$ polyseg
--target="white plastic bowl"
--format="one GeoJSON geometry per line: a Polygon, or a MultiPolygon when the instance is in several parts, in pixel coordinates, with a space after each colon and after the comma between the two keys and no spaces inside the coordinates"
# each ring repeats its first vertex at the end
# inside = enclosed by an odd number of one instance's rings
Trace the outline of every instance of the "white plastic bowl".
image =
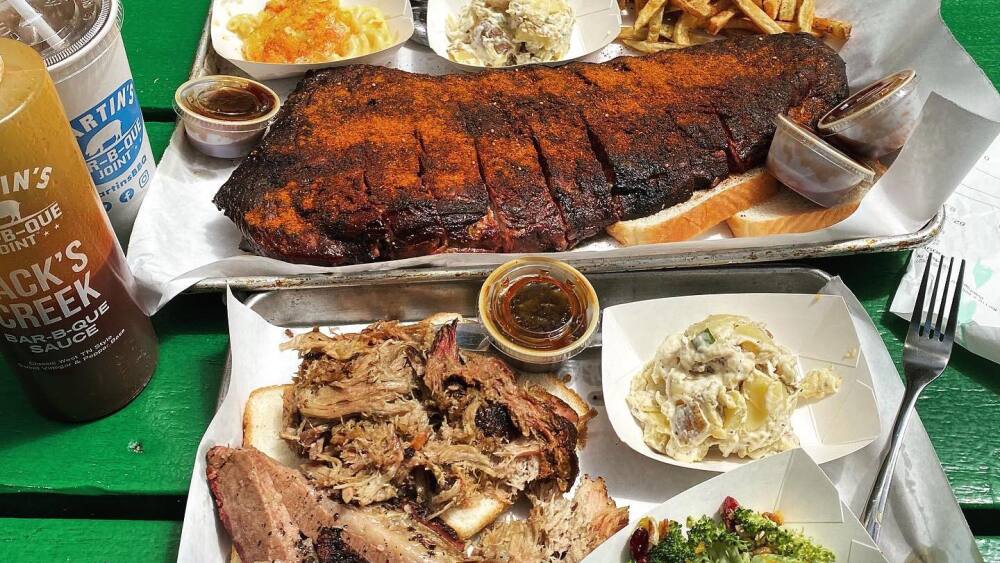
{"type": "MultiPolygon", "coordinates": [[[[622,23],[621,11],[616,0],[567,0],[574,11],[575,21],[571,32],[570,47],[565,56],[559,60],[543,63],[527,63],[555,66],[584,57],[603,48],[615,40],[620,31],[622,23]]],[[[427,32],[429,45],[436,54],[462,70],[471,72],[480,71],[488,67],[459,63],[451,60],[448,55],[449,40],[447,34],[447,22],[450,17],[457,17],[463,8],[468,4],[468,0],[429,0],[427,11],[427,32]]]]}
{"type": "Polygon", "coordinates": [[[397,41],[385,49],[364,55],[333,61],[313,63],[268,63],[245,60],[242,53],[243,41],[236,34],[227,28],[229,20],[234,16],[242,14],[254,14],[262,12],[268,0],[214,0],[212,8],[211,35],[213,47],[219,55],[256,80],[268,80],[300,76],[310,70],[356,64],[366,64],[379,65],[389,61],[414,32],[413,15],[409,0],[342,0],[342,6],[351,6],[362,5],[376,7],[382,11],[390,28],[396,33],[397,41]]]}

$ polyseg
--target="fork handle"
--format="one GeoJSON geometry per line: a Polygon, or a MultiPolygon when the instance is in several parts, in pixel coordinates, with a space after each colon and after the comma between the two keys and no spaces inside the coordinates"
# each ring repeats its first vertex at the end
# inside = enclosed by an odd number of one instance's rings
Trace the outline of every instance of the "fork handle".
{"type": "Polygon", "coordinates": [[[862,523],[872,538],[877,544],[895,467],[901,448],[903,436],[913,412],[918,397],[926,385],[913,385],[907,384],[904,393],[903,399],[896,417],[891,436],[889,450],[882,462],[865,509],[862,523]]]}

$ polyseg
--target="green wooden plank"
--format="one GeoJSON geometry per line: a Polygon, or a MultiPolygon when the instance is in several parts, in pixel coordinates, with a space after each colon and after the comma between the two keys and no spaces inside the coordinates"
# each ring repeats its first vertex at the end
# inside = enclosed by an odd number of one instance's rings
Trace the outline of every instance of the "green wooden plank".
{"type": "Polygon", "coordinates": [[[0,519],[0,560],[10,563],[59,562],[87,563],[92,562],[124,563],[147,562],[175,562],[181,529],[180,522],[154,521],[39,519],[0,519]]]}
{"type": "Polygon", "coordinates": [[[129,493],[138,494],[185,494],[188,487],[195,449],[214,411],[227,351],[226,318],[220,295],[199,295],[176,300],[155,316],[154,322],[160,341],[160,359],[156,374],[142,395],[123,410],[102,420],[84,424],[70,425],[48,421],[35,414],[24,401],[20,390],[4,364],[0,372],[0,493],[25,492],[55,492],[81,494],[129,493]]]}
{"type": "MultiPolygon", "coordinates": [[[[957,498],[964,507],[1000,509],[1000,435],[994,430],[1000,427],[1000,381],[996,365],[956,346],[950,364],[941,377],[927,388],[917,404],[918,411],[945,470],[957,498]]],[[[900,372],[903,343],[908,323],[887,310],[905,267],[908,253],[887,254],[857,256],[815,261],[814,265],[841,276],[849,287],[856,293],[875,323],[900,372]]]]}
{"type": "Polygon", "coordinates": [[[124,20],[122,32],[140,102],[144,109],[150,109],[168,115],[172,112],[173,95],[177,87],[187,79],[211,0],[187,0],[177,3],[146,0],[124,0],[124,20]]]}
{"type": "Polygon", "coordinates": [[[996,562],[1000,561],[1000,536],[982,536],[975,539],[985,562],[996,562]]]}
{"type": "Polygon", "coordinates": [[[166,148],[173,133],[175,126],[174,122],[162,122],[146,121],[147,131],[154,157],[158,162],[161,158],[163,153],[166,148]]]}
{"type": "Polygon", "coordinates": [[[995,84],[1000,84],[1000,43],[997,39],[997,30],[1000,25],[1000,13],[995,0],[942,0],[941,15],[956,38],[977,62],[995,84]]]}

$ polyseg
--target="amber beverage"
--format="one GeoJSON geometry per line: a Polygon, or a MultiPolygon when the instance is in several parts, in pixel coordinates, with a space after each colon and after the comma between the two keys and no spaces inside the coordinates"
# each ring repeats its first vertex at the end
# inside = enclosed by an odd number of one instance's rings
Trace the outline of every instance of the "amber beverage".
{"type": "Polygon", "coordinates": [[[102,205],[43,60],[32,47],[0,37],[0,343],[9,366],[37,408],[49,417],[70,421],[92,420],[119,410],[139,394],[151,377],[156,365],[157,342],[151,323],[133,298],[134,282],[102,205]]]}

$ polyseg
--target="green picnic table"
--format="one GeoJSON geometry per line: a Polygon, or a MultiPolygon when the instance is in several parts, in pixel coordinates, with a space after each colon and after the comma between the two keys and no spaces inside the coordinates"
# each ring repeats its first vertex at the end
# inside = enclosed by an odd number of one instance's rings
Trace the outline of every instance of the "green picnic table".
{"type": "MultiPolygon", "coordinates": [[[[175,560],[196,447],[214,412],[228,345],[225,309],[220,295],[180,295],[153,318],[161,344],[158,371],[144,393],[128,407],[104,420],[78,425],[57,424],[39,417],[28,406],[5,365],[0,376],[0,561],[170,561],[175,560]]],[[[996,365],[957,348],[949,368],[923,395],[917,408],[986,560],[1000,562],[1000,376],[996,365]]],[[[125,0],[124,38],[153,148],[159,159],[175,127],[171,103],[175,89],[188,75],[210,0],[165,3],[154,0],[125,0]]],[[[906,265],[908,252],[807,261],[803,263],[841,276],[864,304],[898,364],[907,323],[886,311],[906,265]]],[[[1000,13],[994,0],[943,0],[943,16],[949,27],[996,85],[1000,85],[1000,13]]]]}

